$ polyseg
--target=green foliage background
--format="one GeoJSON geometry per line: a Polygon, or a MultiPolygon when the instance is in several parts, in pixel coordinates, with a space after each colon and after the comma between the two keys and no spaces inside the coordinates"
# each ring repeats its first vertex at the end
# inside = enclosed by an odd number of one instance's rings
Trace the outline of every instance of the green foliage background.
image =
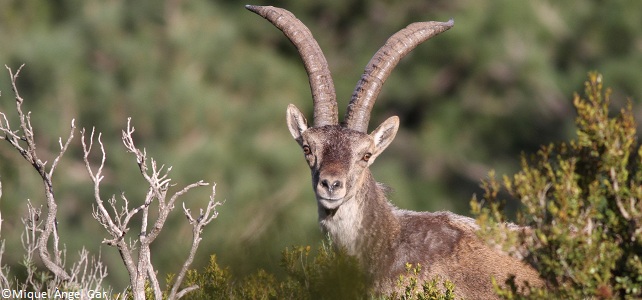
{"type": "MultiPolygon", "coordinates": [[[[290,102],[311,113],[310,95],[306,75],[295,49],[276,28],[235,1],[11,0],[0,2],[0,63],[15,68],[26,63],[18,83],[33,120],[40,151],[45,158],[53,158],[59,136],[65,136],[72,118],[79,127],[96,127],[103,135],[108,154],[108,175],[105,182],[111,193],[126,192],[130,199],[143,199],[145,190],[133,157],[126,155],[119,138],[129,116],[136,128],[137,143],[160,161],[173,166],[174,182],[180,185],[201,179],[217,182],[218,200],[226,200],[219,217],[207,229],[195,267],[207,265],[210,253],[217,253],[218,263],[244,275],[260,267],[278,271],[280,251],[290,244],[315,244],[322,239],[316,223],[316,210],[307,168],[284,124],[285,108],[290,102]]],[[[572,92],[580,90],[589,70],[599,70],[613,89],[613,99],[642,99],[642,3],[627,1],[543,1],[535,2],[458,0],[454,1],[345,1],[305,2],[290,0],[251,3],[286,7],[308,25],[325,52],[336,83],[341,115],[365,64],[388,36],[414,21],[455,19],[455,28],[418,47],[393,72],[375,106],[371,128],[390,115],[399,115],[403,124],[396,140],[372,168],[376,178],[395,189],[391,200],[400,207],[419,210],[450,210],[468,214],[468,201],[491,167],[501,174],[512,173],[519,168],[519,152],[534,153],[540,144],[564,140],[573,135],[572,92]]],[[[55,182],[59,203],[59,229],[71,259],[83,244],[109,261],[110,282],[118,289],[128,284],[115,249],[100,247],[103,231],[91,217],[92,189],[82,164],[80,143],[77,138],[59,167],[55,182]]],[[[20,239],[26,199],[44,203],[37,176],[9,145],[0,145],[0,175],[4,192],[0,207],[4,219],[2,237],[8,240],[4,262],[21,262],[20,239]]],[[[176,272],[186,254],[190,233],[184,218],[178,211],[163,231],[153,258],[161,273],[176,272]]],[[[0,110],[8,114],[15,109],[7,75],[0,75],[0,110]]],[[[196,208],[207,202],[208,188],[189,195],[188,206],[196,208]]],[[[642,120],[639,109],[633,113],[642,120]]]]}
{"type": "Polygon", "coordinates": [[[520,171],[511,176],[504,176],[501,185],[493,174],[483,184],[485,192],[482,201],[471,201],[471,207],[481,227],[480,234],[487,240],[502,243],[508,251],[521,244],[527,252],[525,259],[535,267],[548,284],[547,289],[531,290],[529,297],[517,296],[515,286],[499,291],[504,299],[638,299],[642,294],[642,183],[642,152],[635,126],[631,103],[617,112],[610,112],[611,89],[604,89],[602,76],[592,71],[587,79],[584,96],[575,95],[573,101],[577,114],[576,122],[577,137],[569,141],[542,146],[536,155],[523,156],[520,171]],[[517,218],[518,224],[530,226],[528,231],[506,231],[503,202],[498,196],[502,190],[523,203],[517,218]],[[477,203],[486,203],[483,207],[477,203]]]}

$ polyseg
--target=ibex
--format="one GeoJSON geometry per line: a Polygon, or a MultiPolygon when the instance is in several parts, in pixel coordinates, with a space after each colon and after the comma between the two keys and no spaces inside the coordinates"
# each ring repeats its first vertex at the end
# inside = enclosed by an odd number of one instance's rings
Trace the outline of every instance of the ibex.
{"type": "Polygon", "coordinates": [[[437,275],[454,283],[457,295],[469,299],[495,299],[491,277],[502,283],[510,276],[515,276],[517,284],[527,281],[532,285],[543,284],[536,271],[523,262],[489,246],[475,234],[478,227],[473,219],[448,212],[415,212],[396,208],[387,200],[385,188],[374,180],[369,167],[392,141],[399,127],[399,117],[390,117],[371,133],[367,134],[370,112],[385,80],[400,60],[420,43],[452,27],[454,22],[424,22],[414,23],[390,37],[369,62],[350,99],[344,122],[339,124],[335,90],[327,62],[318,44],[307,27],[290,12],[280,8],[249,5],[245,7],[267,19],[284,33],[297,48],[304,62],[312,92],[314,108],[314,125],[310,128],[302,112],[290,103],[287,109],[287,125],[291,134],[301,147],[311,171],[313,188],[317,199],[319,224],[335,244],[357,259],[377,293],[388,293],[394,290],[397,276],[405,272],[405,263],[420,264],[422,269],[422,279],[430,279],[437,275]]]}

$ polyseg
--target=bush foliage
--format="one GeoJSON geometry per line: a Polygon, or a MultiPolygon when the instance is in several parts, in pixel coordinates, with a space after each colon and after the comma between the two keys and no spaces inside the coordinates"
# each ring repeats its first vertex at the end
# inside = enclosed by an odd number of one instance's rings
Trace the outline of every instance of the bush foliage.
{"type": "Polygon", "coordinates": [[[214,255],[211,257],[209,265],[201,272],[194,270],[189,273],[185,283],[189,286],[195,284],[200,285],[200,289],[187,295],[187,299],[360,299],[367,295],[364,278],[359,270],[355,259],[342,253],[332,250],[328,244],[322,244],[314,256],[310,246],[293,246],[286,249],[282,252],[281,266],[286,275],[282,279],[264,270],[260,270],[238,281],[233,278],[228,268],[223,269],[218,264],[214,255]]]}
{"type": "Polygon", "coordinates": [[[626,299],[642,297],[642,170],[640,166],[642,159],[642,149],[637,138],[632,106],[630,102],[617,114],[611,116],[609,109],[611,91],[603,90],[601,74],[591,73],[585,85],[585,98],[575,95],[573,102],[578,114],[575,122],[577,127],[577,138],[567,143],[550,144],[541,148],[536,155],[522,158],[522,170],[513,176],[504,176],[501,184],[492,176],[483,184],[485,191],[483,202],[488,205],[482,207],[475,201],[471,202],[486,237],[504,236],[504,242],[524,243],[529,253],[526,259],[535,266],[550,285],[548,290],[533,290],[530,297],[517,296],[514,289],[498,289],[499,294],[507,299],[548,297],[557,299],[618,298],[626,299]],[[494,226],[502,225],[505,220],[500,191],[506,191],[511,196],[520,200],[523,206],[517,217],[519,223],[531,226],[532,230],[524,234],[509,233],[500,236],[494,226]]]}
{"type": "MultiPolygon", "coordinates": [[[[208,299],[369,299],[373,296],[368,289],[364,275],[360,270],[356,259],[340,251],[335,251],[331,245],[330,240],[320,245],[318,249],[314,254],[310,246],[293,246],[286,249],[282,252],[281,266],[286,274],[282,279],[264,270],[260,270],[240,280],[234,279],[229,268],[220,268],[215,255],[211,256],[209,265],[201,271],[193,270],[189,273],[185,282],[185,286],[198,285],[199,289],[186,295],[185,299],[203,300],[208,299]]],[[[452,283],[437,279],[423,283],[417,280],[421,267],[417,266],[407,265],[407,274],[398,277],[398,284],[403,290],[403,294],[380,295],[376,297],[383,299],[454,300],[454,287],[452,283]]]]}

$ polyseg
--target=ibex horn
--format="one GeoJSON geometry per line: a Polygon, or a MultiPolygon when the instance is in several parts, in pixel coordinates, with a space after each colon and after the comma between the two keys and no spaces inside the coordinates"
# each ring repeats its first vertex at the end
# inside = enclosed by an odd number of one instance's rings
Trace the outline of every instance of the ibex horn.
{"type": "Polygon", "coordinates": [[[384,82],[400,60],[418,45],[432,37],[449,29],[455,24],[452,19],[448,22],[422,22],[414,23],[399,31],[389,38],[386,42],[384,46],[380,48],[367,65],[363,74],[354,91],[345,116],[345,127],[361,132],[367,132],[370,115],[373,106],[384,82]]]}
{"type": "Polygon", "coordinates": [[[304,63],[305,68],[308,75],[314,104],[314,126],[334,125],[338,125],[338,112],[335,89],[328,64],[318,44],[307,27],[291,13],[284,9],[268,6],[258,6],[246,5],[247,9],[265,18],[284,33],[287,38],[295,45],[304,63]]]}

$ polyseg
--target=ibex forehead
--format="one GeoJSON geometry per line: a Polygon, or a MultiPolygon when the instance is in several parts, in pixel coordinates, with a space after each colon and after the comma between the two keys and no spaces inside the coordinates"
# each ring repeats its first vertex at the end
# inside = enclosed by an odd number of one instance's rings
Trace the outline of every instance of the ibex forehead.
{"type": "Polygon", "coordinates": [[[350,158],[353,154],[362,152],[372,147],[373,143],[372,139],[369,135],[349,129],[335,125],[328,125],[326,126],[309,128],[303,135],[303,141],[317,148],[315,151],[326,159],[340,159],[349,162],[350,158]]]}
{"type": "Polygon", "coordinates": [[[309,128],[304,134],[304,138],[311,140],[313,140],[318,143],[322,143],[326,145],[333,145],[337,144],[350,145],[361,142],[367,142],[368,144],[372,142],[370,136],[367,134],[336,125],[327,125],[325,126],[309,128]]]}

